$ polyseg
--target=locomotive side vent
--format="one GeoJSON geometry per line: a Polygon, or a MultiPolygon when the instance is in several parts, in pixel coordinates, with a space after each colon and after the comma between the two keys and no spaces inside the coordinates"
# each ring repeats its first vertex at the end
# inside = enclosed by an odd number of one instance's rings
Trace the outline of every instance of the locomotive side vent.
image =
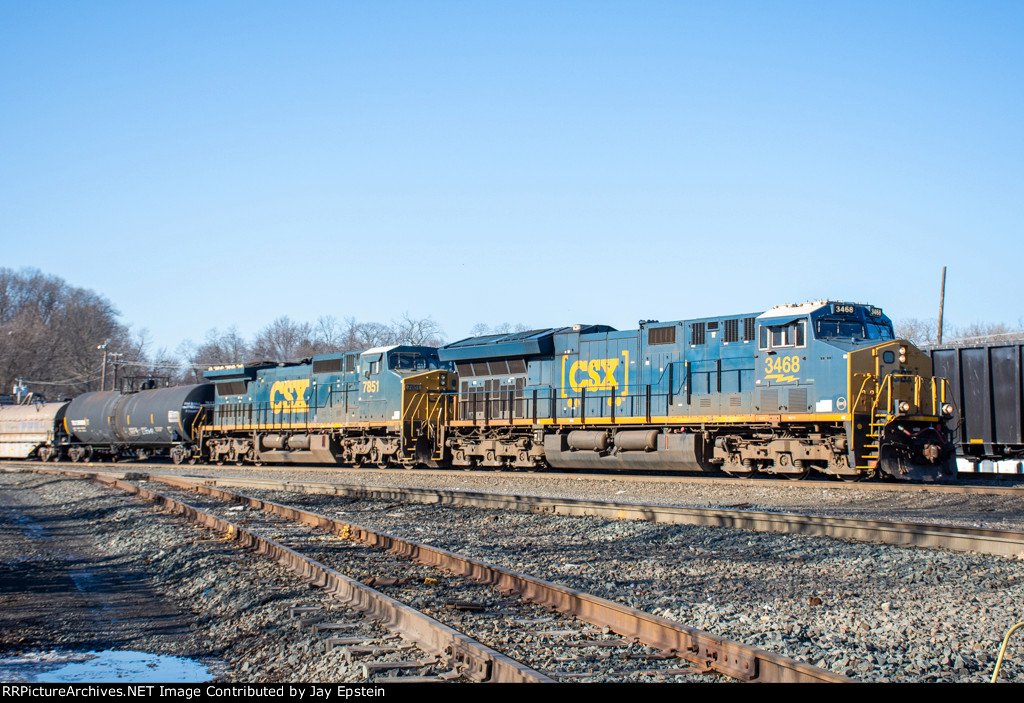
{"type": "Polygon", "coordinates": [[[339,359],[314,360],[313,365],[313,373],[315,374],[319,373],[340,372],[342,371],[342,359],[338,358],[339,359]]]}
{"type": "Polygon", "coordinates": [[[667,344],[674,344],[676,340],[676,326],[668,326],[670,327],[652,328],[648,328],[648,345],[667,344]]]}
{"type": "Polygon", "coordinates": [[[691,324],[691,344],[696,345],[701,345],[705,343],[705,327],[706,323],[702,322],[691,324]]]}
{"type": "Polygon", "coordinates": [[[726,320],[724,324],[724,342],[728,343],[737,342],[739,339],[739,321],[735,319],[726,320]]]}
{"type": "Polygon", "coordinates": [[[749,317],[744,319],[744,341],[753,341],[756,337],[755,318],[749,317]]]}
{"type": "Polygon", "coordinates": [[[788,392],[788,408],[790,412],[807,412],[807,388],[791,388],[788,392]]]}
{"type": "Polygon", "coordinates": [[[216,384],[218,394],[222,396],[239,395],[244,394],[246,390],[246,385],[244,381],[234,381],[230,382],[225,382],[216,384]]]}
{"type": "Polygon", "coordinates": [[[771,389],[769,390],[761,390],[759,401],[760,405],[759,408],[761,412],[779,412],[779,397],[777,389],[771,389]]]}

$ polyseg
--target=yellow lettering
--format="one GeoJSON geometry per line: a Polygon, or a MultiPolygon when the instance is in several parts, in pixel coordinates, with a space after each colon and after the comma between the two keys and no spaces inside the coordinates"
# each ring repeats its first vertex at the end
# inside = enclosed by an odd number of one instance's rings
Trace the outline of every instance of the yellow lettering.
{"type": "Polygon", "coordinates": [[[270,401],[272,412],[286,414],[304,412],[308,411],[308,406],[305,399],[305,394],[309,386],[309,379],[300,379],[296,380],[278,381],[272,384],[270,392],[270,401]]]}
{"type": "Polygon", "coordinates": [[[615,373],[619,365],[619,358],[605,359],[580,360],[573,363],[569,369],[568,378],[569,387],[576,392],[586,389],[598,391],[605,390],[615,390],[619,388],[619,383],[615,377],[615,373]]]}
{"type": "MultiPolygon", "coordinates": [[[[622,351],[622,359],[616,358],[585,360],[578,360],[568,365],[568,355],[563,355],[561,366],[561,397],[567,400],[568,405],[572,407],[575,401],[568,396],[568,389],[578,393],[585,389],[589,391],[611,391],[615,394],[621,387],[621,396],[627,396],[629,392],[629,385],[628,351],[622,351]],[[624,378],[621,384],[615,376],[621,364],[624,378]]],[[[616,398],[616,405],[621,404],[621,398],[616,398]]]]}
{"type": "Polygon", "coordinates": [[[765,359],[765,377],[769,380],[780,382],[793,382],[798,380],[798,376],[794,375],[800,372],[800,360],[799,356],[774,357],[776,358],[769,357],[765,359]]]}

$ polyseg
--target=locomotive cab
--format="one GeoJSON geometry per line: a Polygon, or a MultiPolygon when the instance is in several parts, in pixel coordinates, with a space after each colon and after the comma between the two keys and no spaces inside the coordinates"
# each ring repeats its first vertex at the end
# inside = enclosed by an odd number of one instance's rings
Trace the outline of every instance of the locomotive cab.
{"type": "Polygon", "coordinates": [[[902,479],[932,479],[952,476],[955,471],[952,441],[944,422],[952,415],[951,394],[946,381],[932,377],[930,358],[905,340],[896,340],[890,319],[878,308],[867,305],[833,302],[777,307],[760,318],[758,384],[766,388],[788,386],[790,399],[799,388],[800,398],[806,397],[810,411],[832,414],[844,425],[846,456],[832,463],[828,472],[849,476],[879,473],[902,479]]]}
{"type": "Polygon", "coordinates": [[[945,380],[933,378],[930,358],[905,340],[896,340],[891,321],[878,307],[840,302],[823,302],[778,306],[758,317],[758,347],[754,358],[759,412],[779,412],[785,421],[799,421],[800,414],[831,429],[826,432],[832,452],[824,471],[835,475],[852,478],[879,473],[897,478],[926,480],[951,476],[955,470],[952,440],[943,422],[952,414],[951,395],[945,380]]]}

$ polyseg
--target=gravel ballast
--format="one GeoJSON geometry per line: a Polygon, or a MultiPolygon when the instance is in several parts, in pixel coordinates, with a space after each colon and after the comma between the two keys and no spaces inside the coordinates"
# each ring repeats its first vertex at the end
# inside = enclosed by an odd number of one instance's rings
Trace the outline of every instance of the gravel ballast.
{"type": "MultiPolygon", "coordinates": [[[[991,675],[1002,636],[1022,615],[1020,611],[1024,563],[1016,559],[859,544],[818,538],[747,533],[731,530],[343,500],[300,494],[263,493],[274,500],[306,504],[319,512],[553,580],[712,632],[860,679],[871,681],[986,681],[991,675]]],[[[320,667],[307,660],[325,660],[316,642],[283,620],[286,605],[320,596],[271,565],[257,565],[222,545],[210,546],[195,528],[178,526],[169,532],[178,540],[166,548],[168,537],[147,526],[136,511],[153,512],[86,483],[6,474],[0,486],[26,485],[35,491],[84,491],[113,515],[138,523],[118,529],[116,520],[105,521],[100,530],[123,530],[100,542],[124,557],[135,553],[140,569],[154,569],[152,581],[193,620],[193,637],[200,631],[208,641],[170,649],[223,658],[225,672],[247,680],[339,680],[358,673],[341,658],[320,667]],[[234,562],[236,587],[225,588],[200,574],[204,558],[234,562]],[[270,578],[292,590],[267,592],[270,578]]],[[[827,488],[699,485],[636,481],[579,481],[571,478],[441,475],[424,472],[304,472],[300,469],[287,473],[290,479],[413,486],[706,506],[747,504],[753,509],[848,514],[885,519],[908,519],[993,526],[986,518],[1012,523],[1015,498],[863,491],[866,503],[856,503],[856,491],[827,488]]],[[[1024,645],[1012,641],[999,680],[1024,681],[1024,645]]],[[[284,478],[279,469],[239,471],[239,475],[284,478]]],[[[4,520],[4,535],[19,529],[4,520]]]]}
{"type": "MultiPolygon", "coordinates": [[[[343,648],[325,649],[324,638],[299,627],[288,615],[293,606],[325,610],[334,621],[349,622],[357,626],[345,636],[361,636],[371,643],[394,637],[386,631],[342,609],[319,589],[301,582],[280,566],[242,551],[211,534],[122,493],[87,481],[28,474],[0,473],[0,595],[6,607],[0,610],[0,679],[9,682],[31,680],[22,664],[27,659],[57,659],[66,651],[132,650],[192,658],[206,664],[213,680],[255,682],[365,682],[361,663],[347,660],[343,648]]],[[[426,654],[415,650],[413,657],[426,658],[426,654]]]]}

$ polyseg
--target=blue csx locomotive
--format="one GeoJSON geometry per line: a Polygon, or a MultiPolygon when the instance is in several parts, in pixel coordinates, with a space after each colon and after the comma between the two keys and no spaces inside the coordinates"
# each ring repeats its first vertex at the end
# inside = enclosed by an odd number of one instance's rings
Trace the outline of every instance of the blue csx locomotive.
{"type": "MultiPolygon", "coordinates": [[[[881,475],[902,479],[932,480],[955,476],[954,444],[946,423],[956,412],[947,382],[933,377],[931,359],[904,340],[895,340],[890,319],[873,306],[830,301],[773,307],[767,312],[670,322],[645,321],[631,331],[588,325],[468,338],[440,348],[398,346],[316,356],[305,362],[252,364],[209,369],[205,375],[215,386],[214,401],[187,427],[165,427],[172,440],[165,449],[175,461],[373,464],[377,466],[435,466],[697,471],[720,471],[747,476],[760,471],[799,479],[814,471],[851,479],[881,475]]],[[[89,455],[132,452],[130,443],[90,448],[89,455]]],[[[73,429],[88,420],[68,411],[63,424],[73,429]]],[[[73,433],[61,441],[82,449],[73,433]]],[[[142,419],[163,418],[159,411],[142,419]]]]}
{"type": "Polygon", "coordinates": [[[891,321],[877,307],[837,302],[778,306],[766,312],[671,322],[643,321],[638,330],[618,331],[606,326],[589,325],[469,338],[440,348],[394,347],[314,357],[310,364],[245,366],[209,370],[205,376],[216,384],[216,403],[200,429],[196,452],[212,461],[369,463],[380,466],[405,465],[723,471],[740,476],[764,472],[799,478],[815,471],[853,479],[881,474],[903,479],[934,479],[955,475],[954,448],[945,422],[954,412],[947,383],[932,377],[930,357],[893,335],[891,321]]]}

